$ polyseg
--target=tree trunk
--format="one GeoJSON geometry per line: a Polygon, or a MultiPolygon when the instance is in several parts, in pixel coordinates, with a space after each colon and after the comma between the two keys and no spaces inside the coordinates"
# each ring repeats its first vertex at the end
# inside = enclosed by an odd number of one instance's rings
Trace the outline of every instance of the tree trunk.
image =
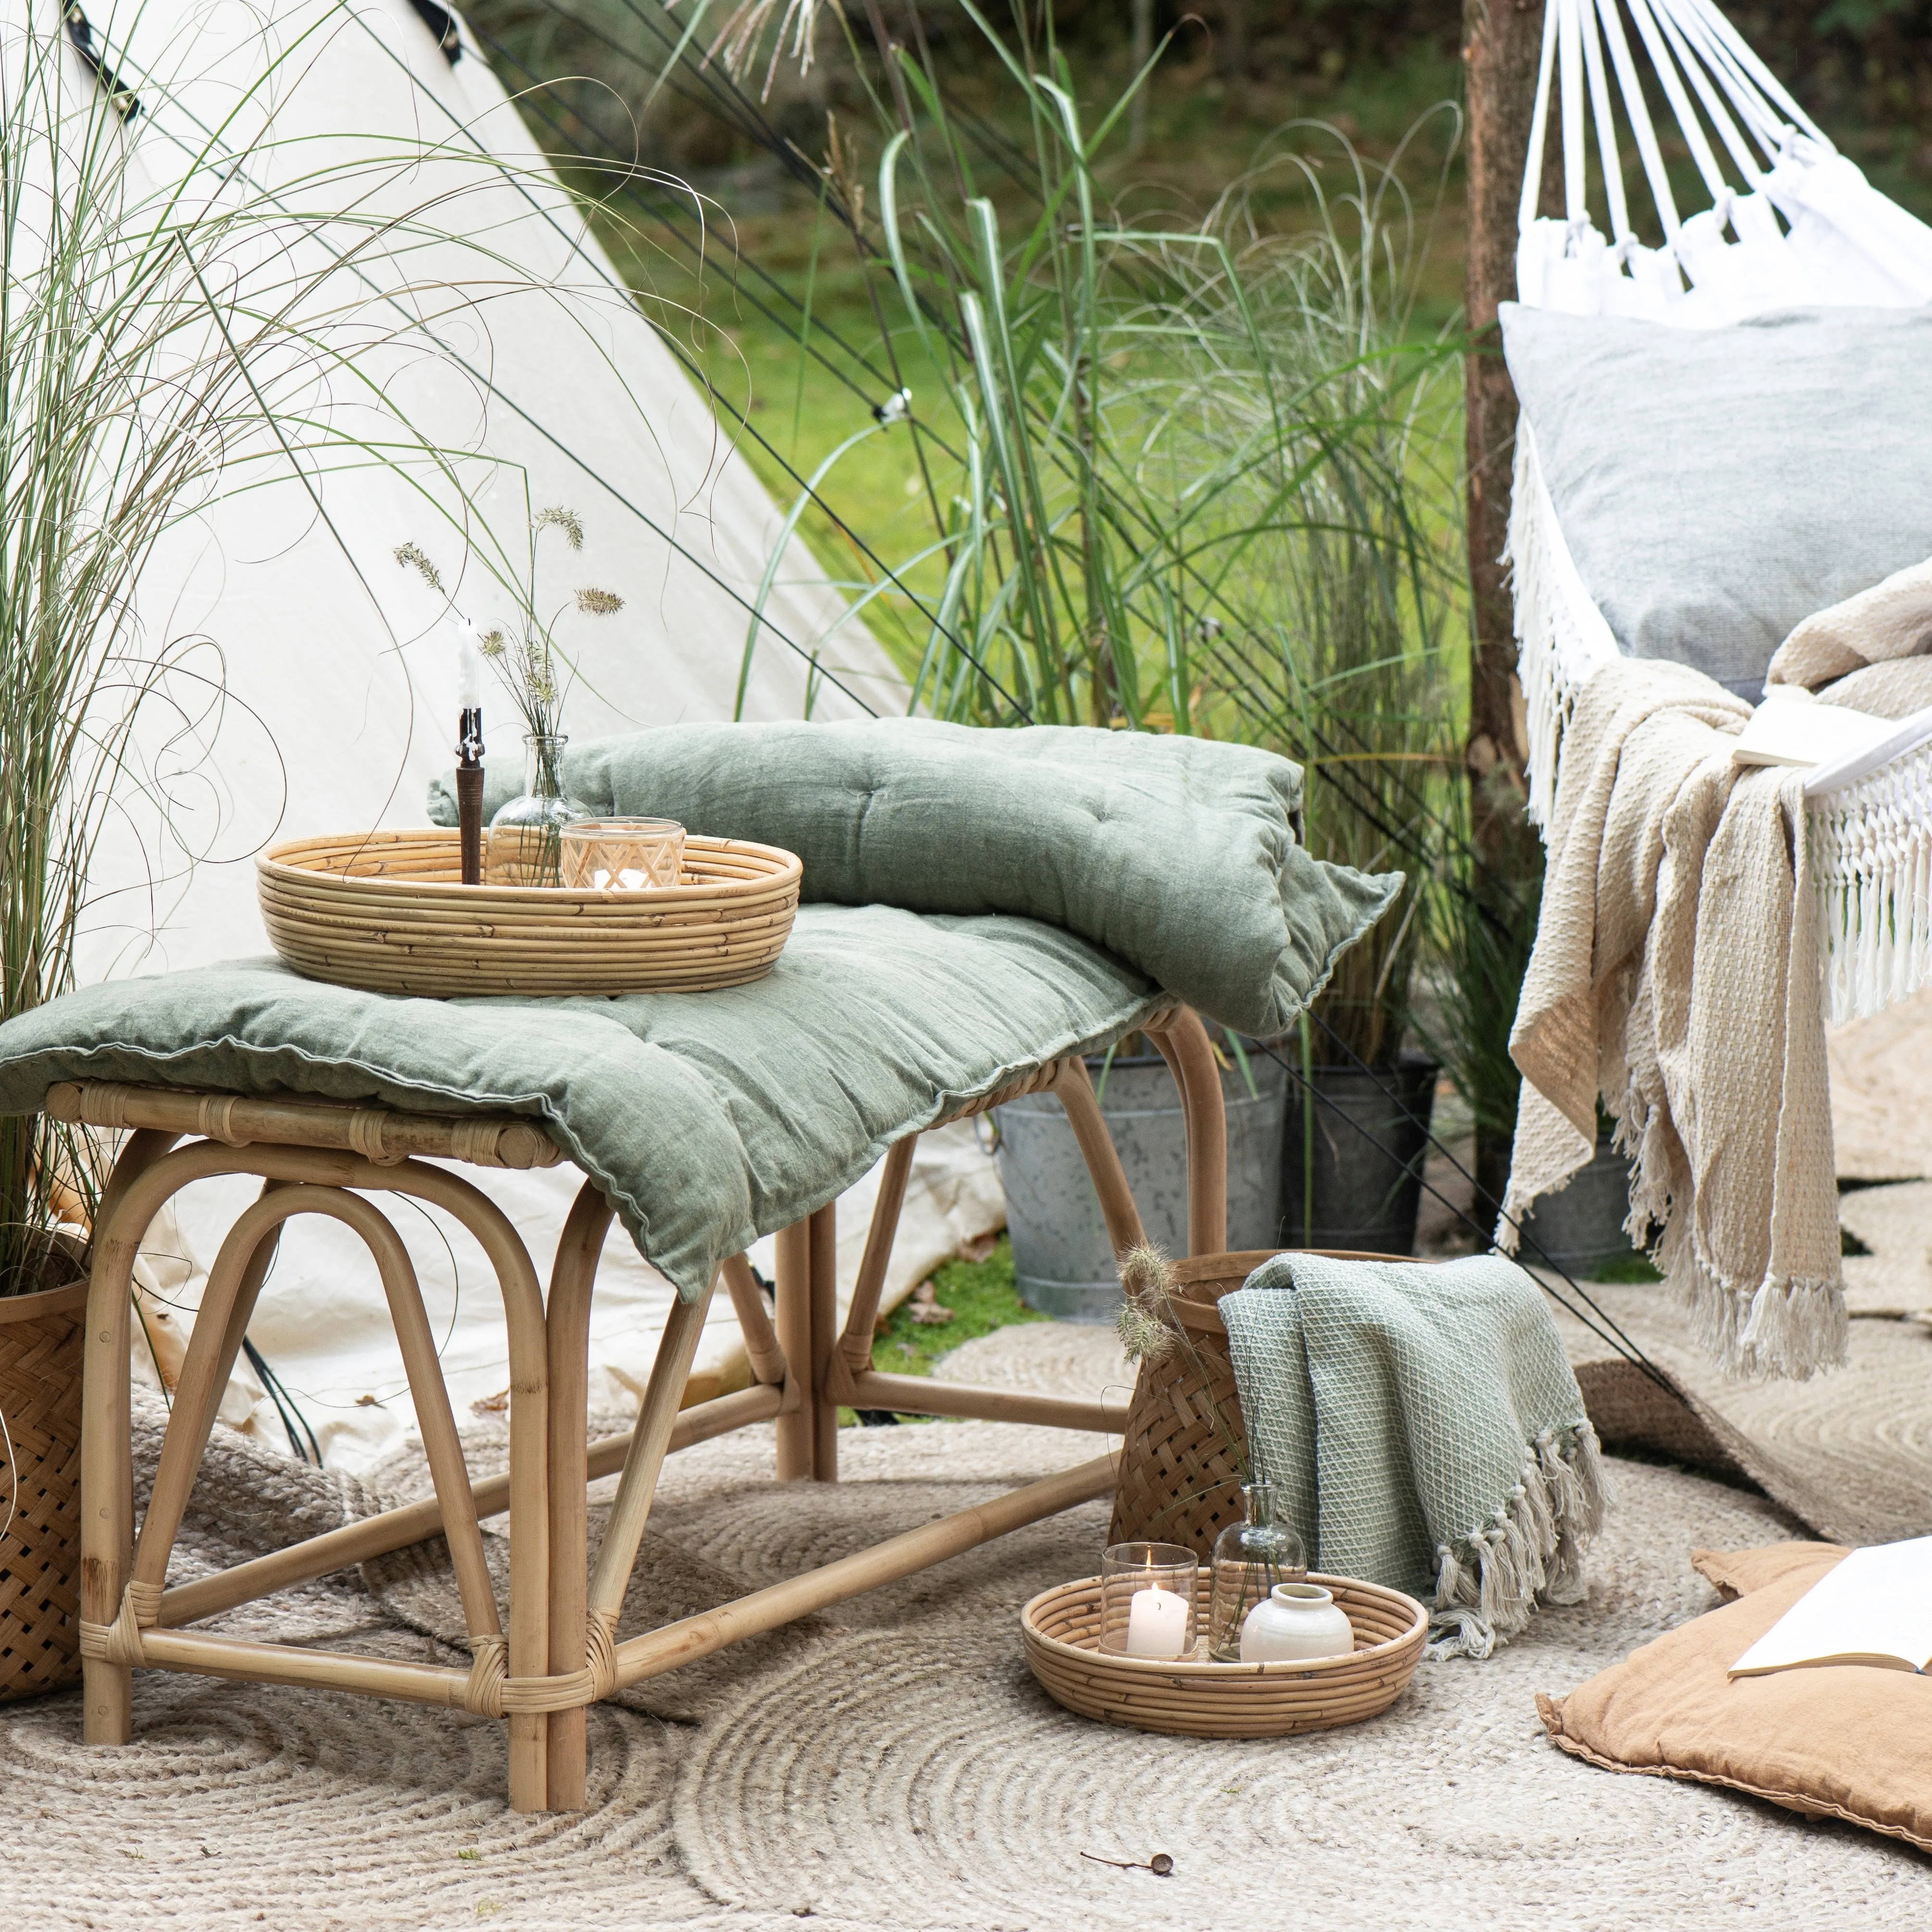
{"type": "MultiPolygon", "coordinates": [[[[1497,308],[1514,296],[1518,210],[1533,112],[1544,15],[1541,0],[1465,0],[1463,46],[1468,115],[1466,311],[1472,346],[1466,365],[1467,541],[1472,597],[1469,736],[1467,752],[1477,890],[1498,918],[1514,922],[1523,918],[1541,862],[1540,844],[1525,815],[1526,749],[1521,689],[1516,676],[1511,603],[1500,558],[1506,538],[1517,402],[1501,352],[1497,308]]],[[[1508,1168],[1508,1137],[1497,1126],[1478,1128],[1478,1174],[1498,1192],[1508,1168]]]]}
{"type": "Polygon", "coordinates": [[[1222,79],[1238,82],[1247,78],[1250,68],[1248,25],[1249,0],[1222,0],[1219,13],[1220,26],[1216,64],[1222,79]]]}
{"type": "MultiPolygon", "coordinates": [[[[1137,74],[1145,67],[1153,52],[1153,0],[1132,0],[1131,22],[1132,58],[1134,73],[1137,74]]],[[[1129,104],[1129,152],[1137,156],[1143,151],[1146,142],[1150,82],[1141,86],[1129,104]]]]}
{"type": "MultiPolygon", "coordinates": [[[[1479,779],[1503,766],[1519,795],[1527,748],[1522,740],[1509,596],[1500,562],[1508,518],[1516,400],[1502,357],[1496,319],[1499,303],[1514,298],[1518,208],[1533,110],[1544,10],[1538,0],[1466,0],[1464,49],[1468,109],[1468,204],[1466,306],[1473,346],[1466,368],[1468,546],[1474,600],[1469,756],[1472,773],[1479,779]]],[[[1507,801],[1480,785],[1478,821],[1479,849],[1486,822],[1507,801]]]]}

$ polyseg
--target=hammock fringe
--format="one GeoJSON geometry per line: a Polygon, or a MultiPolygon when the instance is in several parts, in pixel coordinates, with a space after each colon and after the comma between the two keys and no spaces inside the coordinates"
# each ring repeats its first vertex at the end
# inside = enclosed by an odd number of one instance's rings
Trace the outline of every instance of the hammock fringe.
{"type": "MultiPolygon", "coordinates": [[[[1827,1018],[1834,1024],[1874,1014],[1932,984],[1932,743],[1915,748],[1845,788],[1809,801],[1807,814],[1826,974],[1827,1018]]],[[[1519,426],[1504,562],[1510,573],[1519,667],[1528,722],[1527,811],[1532,824],[1546,829],[1554,812],[1563,740],[1584,687],[1601,665],[1620,655],[1607,625],[1585,589],[1556,518],[1527,423],[1519,426]]]]}

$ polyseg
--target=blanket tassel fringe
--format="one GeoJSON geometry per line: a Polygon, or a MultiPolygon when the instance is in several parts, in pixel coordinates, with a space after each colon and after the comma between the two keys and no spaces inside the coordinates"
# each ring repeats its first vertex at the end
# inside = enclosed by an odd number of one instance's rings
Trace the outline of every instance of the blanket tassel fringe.
{"type": "Polygon", "coordinates": [[[1595,1432],[1586,1419],[1569,1429],[1547,1430],[1526,1448],[1521,1480],[1489,1524],[1479,1526],[1460,1541],[1440,1547],[1428,1658],[1484,1658],[1526,1627],[1537,1601],[1574,1602],[1580,1598],[1582,1550],[1600,1528],[1610,1495],[1595,1432]]]}

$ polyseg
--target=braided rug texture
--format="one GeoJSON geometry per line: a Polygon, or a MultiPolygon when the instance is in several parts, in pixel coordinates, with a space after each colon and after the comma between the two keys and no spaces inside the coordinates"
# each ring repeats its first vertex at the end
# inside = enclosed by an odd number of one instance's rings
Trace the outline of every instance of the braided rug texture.
{"type": "MultiPolygon", "coordinates": [[[[718,1669],[592,1709],[590,1807],[580,1816],[517,1817],[503,1804],[503,1727],[457,1712],[147,1672],[136,1677],[136,1742],[124,1750],[82,1748],[77,1696],[68,1692],[0,1712],[10,1855],[0,1862],[0,1922],[13,1929],[156,1927],[242,1928],[666,1928],[771,1932],[809,1918],[831,1932],[918,1932],[940,1928],[1192,1932],[1254,1922],[1304,1928],[1428,1928],[1469,1922],[1617,1932],[1714,1925],[1735,1913],[1759,1927],[1923,1925],[1932,1894],[1932,1862],[1903,1846],[1711,1789],[1607,1774],[1562,1756],[1541,1736],[1533,1693],[1564,1690],[1712,1600],[1687,1562],[1692,1546],[1747,1546],[1792,1533],[1790,1521],[1762,1498],[1670,1468],[1613,1462],[1622,1498],[1590,1560],[1587,1602],[1550,1612],[1491,1662],[1427,1664],[1387,1716],[1356,1729],[1286,1742],[1219,1744],[1094,1726],[1053,1706],[1024,1670],[1014,1620],[1027,1595],[1094,1565],[1108,1512],[1095,1503],[778,1634],[718,1669]],[[1109,1868],[1079,1855],[1142,1860],[1168,1851],[1174,1876],[1109,1868]]],[[[769,1431],[748,1432],[673,1459],[628,1613],[641,1621],[793,1573],[1090,1453],[1088,1438],[964,1423],[847,1431],[836,1489],[772,1484],[769,1431]]],[[[421,1477],[400,1461],[360,1487],[268,1457],[218,1432],[176,1570],[184,1575],[386,1503],[421,1477]]],[[[330,1580],[221,1622],[236,1633],[454,1662],[448,1573],[433,1545],[411,1563],[330,1580]]],[[[958,1372],[1028,1380],[1027,1343],[1102,1368],[1104,1349],[1066,1348],[1044,1324],[991,1337],[958,1372]]],[[[487,1427],[470,1444],[479,1474],[500,1452],[487,1427]]]]}

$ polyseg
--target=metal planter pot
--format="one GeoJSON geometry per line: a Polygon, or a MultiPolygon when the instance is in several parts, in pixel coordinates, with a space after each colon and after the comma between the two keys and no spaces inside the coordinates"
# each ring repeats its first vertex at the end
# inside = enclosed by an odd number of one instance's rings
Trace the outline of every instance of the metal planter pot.
{"type": "Polygon", "coordinates": [[[1424,1055],[1406,1053],[1395,1067],[1314,1066],[1310,1076],[1317,1092],[1311,1097],[1298,1084],[1288,1100],[1283,1149],[1282,1246],[1407,1256],[1414,1253],[1424,1157],[1438,1067],[1424,1055]]]}
{"type": "Polygon", "coordinates": [[[1522,1220],[1519,1258],[1533,1266],[1544,1261],[1571,1275],[1588,1278],[1593,1270],[1616,1262],[1625,1261],[1636,1251],[1623,1226],[1629,1211],[1630,1161],[1605,1138],[1600,1140],[1592,1159],[1560,1191],[1543,1196],[1522,1220]]]}
{"type": "MultiPolygon", "coordinates": [[[[1019,1098],[994,1111],[1000,1137],[998,1153],[1019,1295],[1028,1305],[1060,1319],[1096,1324],[1112,1321],[1121,1298],[1112,1250],[1083,1159],[1059,1102],[1048,1094],[1019,1098]]],[[[1150,1240],[1172,1256],[1187,1253],[1185,1120],[1173,1078],[1158,1054],[1115,1058],[1102,1078],[1100,1060],[1089,1060],[1103,1114],[1150,1240]]],[[[1249,1059],[1254,1094],[1238,1068],[1222,1074],[1228,1141],[1228,1244],[1231,1250],[1272,1246],[1280,1216],[1281,1146],[1287,1076],[1284,1068],[1257,1053],[1249,1059]]]]}

